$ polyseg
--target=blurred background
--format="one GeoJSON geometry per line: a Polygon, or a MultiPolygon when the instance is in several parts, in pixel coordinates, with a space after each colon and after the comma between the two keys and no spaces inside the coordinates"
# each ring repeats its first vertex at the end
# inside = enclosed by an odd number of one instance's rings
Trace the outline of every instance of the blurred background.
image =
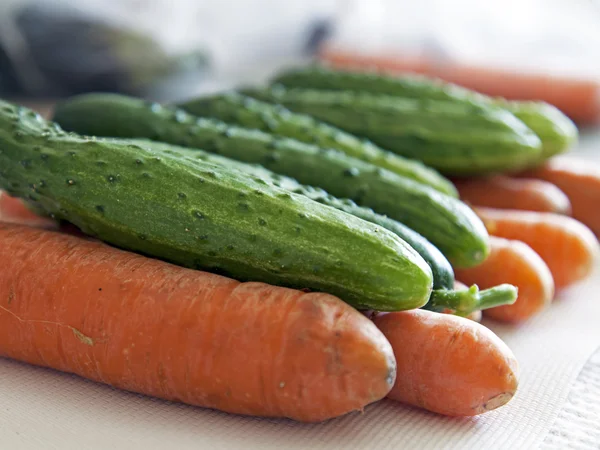
{"type": "Polygon", "coordinates": [[[45,103],[73,94],[91,91],[110,91],[136,95],[159,101],[173,101],[243,83],[261,83],[280,68],[319,59],[340,66],[367,66],[393,72],[418,72],[440,77],[490,94],[522,99],[527,98],[542,99],[555,104],[581,124],[594,123],[600,115],[600,2],[591,0],[505,0],[501,2],[422,0],[418,2],[406,0],[107,0],[0,0],[0,96],[17,101],[45,103]]]}

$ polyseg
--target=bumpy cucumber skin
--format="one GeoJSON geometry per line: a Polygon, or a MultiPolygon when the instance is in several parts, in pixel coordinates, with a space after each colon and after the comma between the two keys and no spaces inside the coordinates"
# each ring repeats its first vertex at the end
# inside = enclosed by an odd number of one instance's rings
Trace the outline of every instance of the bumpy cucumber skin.
{"type": "Polygon", "coordinates": [[[432,275],[429,266],[408,244],[383,228],[274,186],[226,167],[198,160],[194,163],[163,151],[114,140],[104,141],[67,134],[45,122],[31,111],[0,102],[0,188],[26,200],[53,217],[71,222],[87,233],[119,247],[139,252],[187,267],[207,270],[243,280],[261,281],[278,285],[329,292],[360,308],[399,310],[419,307],[427,302],[432,286],[432,275]]]}
{"type": "Polygon", "coordinates": [[[245,90],[246,94],[262,100],[282,104],[293,111],[310,115],[359,136],[367,138],[384,148],[409,158],[417,159],[445,174],[456,176],[477,175],[520,170],[540,160],[541,152],[541,140],[524,124],[511,113],[503,109],[460,104],[445,101],[412,99],[351,91],[324,91],[304,89],[285,89],[279,85],[272,88],[245,90]]]}
{"type": "Polygon", "coordinates": [[[143,147],[162,149],[168,153],[194,161],[198,159],[211,163],[225,165],[253,176],[261,178],[276,186],[307,197],[322,204],[327,205],[383,227],[397,235],[418,252],[431,268],[433,276],[433,289],[454,289],[454,274],[451,264],[436,247],[419,234],[402,224],[388,217],[376,213],[371,209],[359,206],[350,199],[339,199],[327,193],[323,189],[302,185],[294,179],[274,173],[259,165],[244,163],[197,149],[185,148],[153,141],[131,139],[132,142],[143,147]]]}
{"type": "Polygon", "coordinates": [[[260,101],[235,92],[229,92],[224,94],[198,98],[178,106],[194,115],[219,119],[227,123],[260,130],[281,136],[289,137],[305,143],[314,144],[320,147],[339,150],[348,155],[386,169],[398,174],[430,186],[453,197],[459,197],[456,189],[450,181],[432,169],[427,167],[417,160],[412,160],[379,148],[370,142],[358,138],[307,115],[294,113],[282,106],[260,101]]]}
{"type": "Polygon", "coordinates": [[[438,79],[415,75],[404,75],[398,76],[369,72],[353,72],[328,68],[319,65],[287,71],[276,77],[272,82],[290,87],[331,90],[344,90],[368,92],[375,94],[390,95],[407,98],[441,100],[475,106],[482,105],[486,107],[495,106],[509,110],[532,130],[542,140],[542,149],[541,160],[565,152],[575,145],[578,139],[578,131],[576,125],[558,109],[544,102],[521,101],[508,101],[483,95],[468,89],[438,79]]]}
{"type": "Polygon", "coordinates": [[[294,178],[303,184],[320,187],[338,198],[348,198],[402,223],[423,236],[438,248],[455,267],[470,267],[481,263],[489,254],[489,238],[484,225],[471,209],[460,201],[414,181],[333,150],[328,150],[286,138],[281,138],[259,131],[230,126],[217,120],[195,118],[178,109],[146,104],[140,100],[123,96],[103,94],[89,94],[71,99],[57,108],[54,119],[66,129],[90,135],[145,138],[201,149],[247,163],[260,164],[276,173],[294,178]]]}

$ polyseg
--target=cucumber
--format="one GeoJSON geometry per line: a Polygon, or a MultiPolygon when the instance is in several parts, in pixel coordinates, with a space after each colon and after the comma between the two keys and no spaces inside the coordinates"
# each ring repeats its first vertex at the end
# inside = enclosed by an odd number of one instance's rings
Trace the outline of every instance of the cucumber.
{"type": "Polygon", "coordinates": [[[542,141],[542,159],[564,152],[576,144],[578,137],[578,129],[568,117],[555,107],[544,102],[536,101],[508,101],[498,98],[493,98],[439,79],[415,75],[388,75],[370,72],[353,72],[316,66],[286,71],[273,79],[274,83],[290,87],[307,88],[325,90],[346,90],[368,92],[375,94],[390,95],[409,98],[450,101],[470,105],[496,106],[507,109],[528,126],[542,141]]]}
{"type": "Polygon", "coordinates": [[[194,115],[214,118],[244,127],[257,129],[277,135],[293,138],[299,141],[314,144],[320,147],[337,149],[348,155],[373,164],[427,185],[451,196],[458,197],[456,189],[451,182],[432,169],[415,160],[411,160],[379,148],[370,142],[361,139],[306,115],[293,113],[281,106],[259,101],[235,92],[229,92],[224,94],[194,99],[178,106],[194,115]]]}
{"type": "Polygon", "coordinates": [[[539,162],[541,154],[541,141],[532,131],[511,113],[503,109],[460,104],[447,101],[408,99],[398,97],[350,91],[325,91],[305,89],[285,89],[281,85],[268,89],[251,89],[244,91],[247,95],[263,100],[281,104],[296,112],[308,114],[354,134],[371,140],[384,148],[409,158],[417,159],[447,175],[477,175],[520,170],[539,162]]]}
{"type": "Polygon", "coordinates": [[[376,214],[372,210],[358,206],[348,199],[338,199],[317,188],[300,185],[296,180],[270,172],[262,166],[243,163],[197,149],[186,148],[153,141],[134,139],[126,139],[131,144],[162,151],[169,155],[184,159],[193,164],[199,160],[226,166],[266,181],[271,184],[308,197],[313,200],[346,212],[370,222],[378,224],[391,231],[413,246],[431,267],[434,275],[434,288],[428,301],[422,308],[440,312],[451,312],[457,315],[466,316],[475,311],[514,303],[517,298],[517,289],[510,285],[499,285],[480,291],[476,285],[464,290],[453,290],[454,281],[452,268],[449,263],[435,247],[422,237],[405,226],[386,217],[376,214]]]}
{"type": "Polygon", "coordinates": [[[540,159],[530,166],[535,166],[547,159],[553,156],[564,153],[575,146],[578,141],[578,130],[575,124],[557,108],[545,102],[515,101],[509,101],[497,100],[496,103],[502,105],[528,126],[531,130],[535,132],[542,142],[542,154],[540,159]]]}
{"type": "Polygon", "coordinates": [[[199,148],[244,162],[263,165],[274,172],[294,178],[303,184],[320,187],[336,197],[353,199],[359,205],[369,207],[406,225],[430,241],[457,267],[470,267],[481,263],[489,252],[489,241],[487,232],[481,221],[470,208],[460,201],[421,184],[331,149],[324,149],[287,138],[276,137],[264,132],[231,126],[213,119],[199,119],[175,108],[144,104],[142,100],[111,94],[89,94],[73,98],[59,105],[55,112],[55,120],[68,130],[90,135],[146,138],[191,147],[199,148]]]}
{"type": "Polygon", "coordinates": [[[199,159],[210,163],[224,165],[256,177],[263,179],[269,183],[295,193],[303,195],[315,201],[335,208],[387,229],[401,238],[417,251],[430,267],[433,275],[433,288],[453,290],[454,286],[454,272],[449,262],[437,248],[423,237],[408,227],[388,217],[376,213],[371,209],[359,206],[350,199],[337,199],[322,189],[303,185],[294,179],[274,173],[259,165],[244,163],[197,149],[185,148],[153,141],[130,139],[131,143],[144,147],[162,149],[168,154],[187,158],[192,162],[199,159]]]}
{"type": "Polygon", "coordinates": [[[330,292],[358,308],[397,310],[417,308],[427,303],[432,287],[432,273],[426,262],[406,243],[386,229],[274,186],[259,178],[249,176],[233,169],[199,160],[193,163],[159,149],[153,149],[114,139],[104,141],[66,133],[31,111],[0,101],[0,188],[27,201],[54,218],[71,222],[87,233],[116,246],[191,268],[204,269],[243,280],[261,281],[278,285],[330,292]]]}

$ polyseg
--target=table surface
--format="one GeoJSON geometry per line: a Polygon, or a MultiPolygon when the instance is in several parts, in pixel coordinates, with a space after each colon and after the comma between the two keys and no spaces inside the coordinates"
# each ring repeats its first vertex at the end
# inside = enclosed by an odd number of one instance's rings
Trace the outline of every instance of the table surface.
{"type": "MultiPolygon", "coordinates": [[[[491,322],[486,324],[502,337],[513,350],[521,363],[521,385],[518,394],[508,406],[476,418],[450,419],[407,407],[387,400],[368,407],[364,414],[353,414],[322,424],[299,424],[285,420],[267,420],[237,416],[158,400],[117,390],[73,376],[0,358],[0,448],[20,450],[57,449],[161,449],[170,446],[178,449],[364,449],[487,448],[600,449],[600,329],[598,325],[600,278],[598,269],[591,279],[561,294],[547,311],[521,327],[511,327],[491,322]]],[[[577,154],[600,163],[600,130],[584,132],[577,154]]]]}

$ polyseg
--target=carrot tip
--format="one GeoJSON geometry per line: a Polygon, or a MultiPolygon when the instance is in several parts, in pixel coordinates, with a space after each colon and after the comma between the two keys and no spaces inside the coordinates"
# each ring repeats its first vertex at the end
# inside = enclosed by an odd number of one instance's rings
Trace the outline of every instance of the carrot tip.
{"type": "Polygon", "coordinates": [[[488,412],[498,408],[508,403],[512,398],[514,394],[510,392],[504,392],[491,398],[477,410],[478,414],[488,412]]]}

